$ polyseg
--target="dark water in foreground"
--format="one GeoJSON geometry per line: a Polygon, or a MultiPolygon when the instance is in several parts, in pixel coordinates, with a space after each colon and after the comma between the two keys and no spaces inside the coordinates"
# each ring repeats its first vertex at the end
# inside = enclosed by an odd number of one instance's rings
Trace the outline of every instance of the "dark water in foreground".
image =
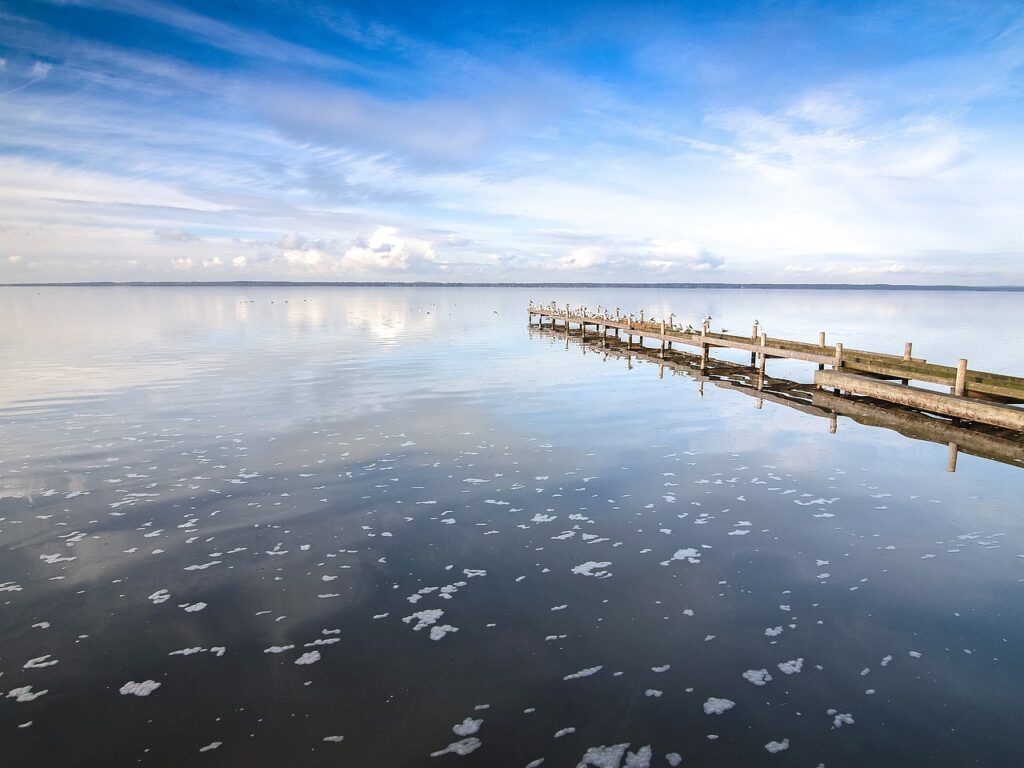
{"type": "MultiPolygon", "coordinates": [[[[945,473],[946,448],[841,420],[836,436],[819,419],[715,389],[700,396],[694,383],[571,348],[526,330],[528,299],[623,306],[745,329],[757,316],[773,335],[815,338],[819,329],[850,346],[899,352],[907,338],[928,359],[1020,374],[1024,369],[1021,345],[978,340],[1017,327],[1024,300],[1019,294],[957,294],[964,320],[949,324],[944,294],[598,290],[569,292],[487,289],[61,289],[1,289],[0,474],[0,754],[3,765],[474,766],[667,766],[820,766],[1019,765],[1024,669],[1024,470],[963,455],[956,474],[945,473]]],[[[770,374],[810,377],[810,366],[771,361],[770,374]]]]}

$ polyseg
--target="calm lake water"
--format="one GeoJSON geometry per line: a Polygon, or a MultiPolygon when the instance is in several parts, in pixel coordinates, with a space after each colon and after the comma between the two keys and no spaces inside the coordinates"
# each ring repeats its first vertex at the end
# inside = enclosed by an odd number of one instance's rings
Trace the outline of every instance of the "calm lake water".
{"type": "MultiPolygon", "coordinates": [[[[0,754],[4,765],[457,766],[1007,766],[1020,764],[1024,664],[1024,469],[961,454],[957,473],[945,472],[947,448],[841,419],[834,435],[825,420],[716,388],[603,356],[526,328],[529,299],[637,310],[738,331],[760,319],[770,335],[816,340],[819,329],[848,346],[900,353],[910,339],[916,355],[948,364],[965,355],[973,368],[1024,374],[1023,294],[758,291],[258,287],[254,288],[0,288],[0,754]]],[[[769,374],[810,380],[814,366],[769,360],[769,374]]]]}

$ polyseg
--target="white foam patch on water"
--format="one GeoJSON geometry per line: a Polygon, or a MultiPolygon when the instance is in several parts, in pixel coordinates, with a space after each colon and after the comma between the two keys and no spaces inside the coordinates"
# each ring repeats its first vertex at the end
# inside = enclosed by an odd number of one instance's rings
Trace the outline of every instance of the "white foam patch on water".
{"type": "Polygon", "coordinates": [[[223,744],[219,741],[215,741],[199,749],[199,752],[206,752],[218,749],[223,744]]]}
{"type": "Polygon", "coordinates": [[[801,672],[805,660],[802,657],[795,660],[791,660],[777,664],[779,670],[788,675],[796,674],[801,672]]]}
{"type": "Polygon", "coordinates": [[[775,741],[771,741],[764,745],[764,748],[770,753],[775,754],[788,749],[790,745],[789,738],[784,738],[781,742],[775,741]]]}
{"type": "Polygon", "coordinates": [[[554,738],[559,738],[576,732],[576,727],[568,727],[559,730],[554,734],[554,738]]]}
{"type": "Polygon", "coordinates": [[[881,660],[880,664],[883,668],[889,665],[893,659],[892,655],[887,655],[881,660]]]}
{"type": "Polygon", "coordinates": [[[623,768],[650,768],[652,756],[652,750],[650,745],[646,745],[634,753],[631,752],[627,753],[623,768]]]}
{"type": "Polygon", "coordinates": [[[148,599],[152,601],[155,604],[160,604],[170,599],[171,593],[166,589],[160,589],[148,596],[148,599]]]}
{"type": "Polygon", "coordinates": [[[477,737],[470,737],[450,744],[442,750],[431,753],[431,757],[439,757],[451,753],[463,756],[470,754],[481,746],[482,742],[477,737]]]}
{"type": "Polygon", "coordinates": [[[48,690],[43,690],[36,692],[32,691],[33,686],[29,685],[13,689],[8,692],[7,698],[14,698],[16,702],[30,702],[48,693],[48,690]]]}
{"type": "Polygon", "coordinates": [[[403,622],[409,624],[416,620],[416,624],[412,627],[415,632],[434,624],[443,616],[444,611],[440,609],[429,609],[424,611],[416,612],[409,616],[401,618],[403,622]]]}
{"type": "Polygon", "coordinates": [[[673,752],[665,754],[666,760],[671,767],[675,768],[682,763],[682,757],[679,753],[673,752]]]}
{"type": "Polygon", "coordinates": [[[651,671],[657,673],[663,673],[669,670],[672,667],[668,664],[662,665],[664,666],[659,666],[651,667],[651,671]]]}
{"type": "Polygon", "coordinates": [[[315,663],[321,659],[321,655],[319,651],[314,650],[303,654],[293,662],[297,665],[307,665],[315,663]]]}
{"type": "Polygon", "coordinates": [[[607,578],[612,576],[611,572],[602,569],[606,568],[612,564],[610,561],[600,562],[592,561],[588,561],[575,566],[570,570],[574,574],[598,578],[607,578]]]}
{"type": "Polygon", "coordinates": [[[31,628],[46,629],[51,626],[50,622],[43,621],[30,625],[33,627],[31,628]]]}
{"type": "Polygon", "coordinates": [[[204,602],[198,602],[191,604],[187,604],[180,606],[187,612],[193,613],[198,612],[204,610],[208,605],[204,602]]]}
{"type": "Polygon", "coordinates": [[[35,669],[49,667],[57,664],[58,660],[54,659],[50,660],[52,655],[48,654],[43,656],[37,657],[29,660],[23,665],[23,669],[35,669]]]}
{"type": "Polygon", "coordinates": [[[645,696],[655,698],[659,698],[663,695],[663,691],[656,689],[645,689],[645,696]]]}
{"type": "Polygon", "coordinates": [[[525,766],[525,768],[538,768],[544,763],[545,759],[543,758],[539,758],[532,761],[525,766]]]}
{"type": "Polygon", "coordinates": [[[483,719],[475,719],[466,717],[463,722],[452,727],[453,732],[458,736],[463,737],[468,737],[478,732],[483,722],[483,719]]]}
{"type": "Polygon", "coordinates": [[[168,655],[178,655],[187,656],[198,653],[204,652],[208,649],[196,646],[198,647],[193,647],[176,650],[169,653],[168,655]]]}
{"type": "Polygon", "coordinates": [[[458,628],[447,624],[442,625],[438,625],[430,627],[430,640],[439,641],[447,634],[459,631],[458,628]]]}
{"type": "Polygon", "coordinates": [[[777,626],[773,628],[766,628],[764,631],[764,635],[770,637],[774,637],[782,634],[784,630],[782,626],[777,626]]]}
{"type": "Polygon", "coordinates": [[[627,743],[617,745],[609,746],[602,745],[597,747],[590,747],[583,756],[577,766],[577,768],[584,768],[591,765],[595,768],[619,768],[621,761],[626,750],[630,745],[627,743]]]}
{"type": "Polygon", "coordinates": [[[742,677],[751,683],[757,686],[764,686],[773,679],[770,673],[765,669],[761,669],[755,670],[751,669],[742,673],[742,677]]]}
{"type": "Polygon", "coordinates": [[[568,675],[563,678],[565,681],[587,677],[595,674],[604,668],[602,664],[597,666],[583,669],[579,671],[568,675]]]}
{"type": "Polygon", "coordinates": [[[918,659],[922,657],[922,653],[920,652],[914,651],[910,651],[909,650],[908,655],[913,658],[918,659]]]}
{"type": "Polygon", "coordinates": [[[213,566],[221,563],[222,561],[218,560],[214,560],[203,564],[196,564],[185,567],[184,570],[189,571],[205,570],[213,566]]]}
{"type": "Polygon", "coordinates": [[[282,646],[272,646],[264,650],[264,653],[269,653],[278,654],[295,648],[295,644],[290,644],[282,646]]]}
{"type": "Polygon", "coordinates": [[[330,736],[323,737],[322,741],[325,742],[336,743],[340,743],[345,737],[341,735],[332,735],[330,736]]]}
{"type": "Polygon", "coordinates": [[[851,714],[847,713],[839,713],[835,710],[828,710],[828,714],[833,715],[833,728],[839,728],[845,724],[854,724],[854,720],[851,714]]]}
{"type": "Polygon", "coordinates": [[[148,696],[163,684],[152,680],[146,680],[141,682],[130,681],[122,686],[118,691],[123,695],[148,696]]]}
{"type": "Polygon", "coordinates": [[[663,566],[670,565],[672,561],[685,560],[690,563],[698,565],[701,561],[701,553],[698,549],[692,548],[684,548],[676,551],[670,559],[659,563],[663,566]]]}
{"type": "Polygon", "coordinates": [[[735,706],[735,702],[727,699],[722,698],[710,697],[703,705],[704,713],[708,715],[720,715],[731,709],[735,706]]]}
{"type": "Polygon", "coordinates": [[[63,562],[69,562],[78,559],[74,556],[63,556],[58,553],[54,554],[48,555],[40,555],[38,558],[48,564],[53,564],[63,562]]]}

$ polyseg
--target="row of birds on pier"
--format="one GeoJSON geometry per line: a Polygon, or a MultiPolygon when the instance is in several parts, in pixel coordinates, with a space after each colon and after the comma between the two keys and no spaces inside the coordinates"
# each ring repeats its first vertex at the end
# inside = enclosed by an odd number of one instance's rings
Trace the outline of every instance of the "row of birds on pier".
{"type": "MultiPolygon", "coordinates": [[[[599,305],[595,312],[590,312],[586,306],[582,306],[574,310],[570,310],[566,304],[566,315],[575,316],[596,317],[611,321],[613,320],[635,322],[644,322],[644,314],[642,310],[635,314],[622,315],[619,308],[615,308],[613,316],[610,310],[599,305]]],[[[690,324],[683,325],[674,323],[674,314],[670,314],[666,327],[674,331],[698,333],[701,327],[705,332],[709,331],[712,318],[708,313],[704,315],[700,328],[695,328],[690,324]]],[[[555,301],[547,305],[535,305],[531,299],[529,307],[554,311],[559,311],[555,301]]],[[[720,333],[728,333],[728,329],[720,328],[720,333]]],[[[755,328],[759,325],[759,321],[755,318],[754,323],[755,328]]]]}

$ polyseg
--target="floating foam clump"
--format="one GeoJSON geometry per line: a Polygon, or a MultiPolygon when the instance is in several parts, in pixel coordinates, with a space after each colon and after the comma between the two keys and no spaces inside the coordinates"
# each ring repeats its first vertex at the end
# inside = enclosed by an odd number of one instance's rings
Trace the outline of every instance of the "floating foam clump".
{"type": "Polygon", "coordinates": [[[704,712],[708,715],[720,715],[736,706],[734,701],[722,698],[710,697],[703,705],[704,712]]]}
{"type": "Polygon", "coordinates": [[[154,691],[161,686],[162,683],[151,680],[147,680],[140,682],[130,681],[122,686],[119,690],[122,695],[148,696],[154,691]]]}

